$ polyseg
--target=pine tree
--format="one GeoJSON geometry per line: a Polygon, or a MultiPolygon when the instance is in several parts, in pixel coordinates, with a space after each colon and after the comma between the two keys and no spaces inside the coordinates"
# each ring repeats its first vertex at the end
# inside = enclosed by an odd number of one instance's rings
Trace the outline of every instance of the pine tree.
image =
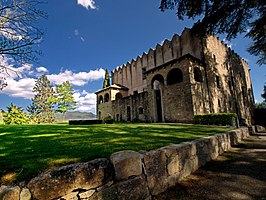
{"type": "Polygon", "coordinates": [[[54,122],[55,118],[55,112],[53,108],[53,100],[55,92],[54,91],[46,75],[42,75],[41,77],[36,80],[35,87],[34,85],[33,91],[35,94],[34,98],[32,99],[32,103],[33,104],[28,107],[28,111],[30,111],[36,115],[36,122],[39,123],[49,123],[54,122]]]}
{"type": "Polygon", "coordinates": [[[69,81],[66,81],[59,85],[56,85],[56,92],[54,100],[55,104],[56,102],[57,107],[56,111],[62,113],[62,119],[64,122],[64,117],[66,112],[69,110],[74,110],[74,106],[76,106],[76,102],[73,96],[74,91],[69,81]]]}
{"type": "Polygon", "coordinates": [[[105,78],[103,84],[103,89],[104,89],[110,86],[110,76],[107,68],[106,67],[105,74],[105,78]]]}

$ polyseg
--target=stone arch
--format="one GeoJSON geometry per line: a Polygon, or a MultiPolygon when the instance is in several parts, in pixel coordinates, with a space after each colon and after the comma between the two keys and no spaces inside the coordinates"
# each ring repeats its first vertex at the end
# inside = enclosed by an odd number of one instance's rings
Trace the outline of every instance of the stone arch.
{"type": "Polygon", "coordinates": [[[158,74],[154,76],[152,80],[152,89],[157,90],[158,90],[158,86],[160,85],[164,85],[164,77],[160,74],[158,74]]]}
{"type": "Polygon", "coordinates": [[[109,93],[106,93],[104,96],[104,102],[108,102],[110,99],[109,93]]]}
{"type": "Polygon", "coordinates": [[[194,67],[194,80],[198,82],[202,82],[203,80],[201,71],[198,67],[194,67]]]}
{"type": "Polygon", "coordinates": [[[102,104],[103,102],[103,97],[104,96],[100,95],[98,101],[99,104],[102,104]]]}
{"type": "Polygon", "coordinates": [[[183,74],[182,70],[178,68],[173,68],[175,69],[170,70],[167,76],[167,85],[172,85],[178,83],[183,82],[183,74]]]}
{"type": "Polygon", "coordinates": [[[115,100],[121,99],[123,97],[121,93],[119,91],[115,96],[115,100]]]}

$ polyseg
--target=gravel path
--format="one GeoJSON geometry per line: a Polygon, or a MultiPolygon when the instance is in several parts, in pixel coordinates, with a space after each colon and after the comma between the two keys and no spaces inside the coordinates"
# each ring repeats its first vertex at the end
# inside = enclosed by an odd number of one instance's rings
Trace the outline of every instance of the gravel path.
{"type": "Polygon", "coordinates": [[[250,137],[221,156],[220,156],[214,161],[209,162],[207,165],[201,168],[181,182],[177,186],[154,198],[154,200],[174,200],[178,199],[183,200],[266,200],[266,133],[250,137]]]}

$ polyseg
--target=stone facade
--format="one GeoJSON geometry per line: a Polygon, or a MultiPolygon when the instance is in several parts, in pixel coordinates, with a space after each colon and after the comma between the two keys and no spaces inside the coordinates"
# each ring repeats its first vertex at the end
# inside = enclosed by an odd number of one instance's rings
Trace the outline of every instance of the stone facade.
{"type": "Polygon", "coordinates": [[[248,66],[249,65],[215,36],[211,35],[201,38],[192,34],[190,29],[185,29],[181,36],[175,34],[171,41],[165,40],[162,45],[158,44],[155,49],[151,49],[146,53],[112,71],[112,85],[109,87],[97,92],[97,115],[99,119],[110,116],[117,121],[171,122],[192,122],[194,114],[200,114],[229,112],[237,113],[238,117],[242,120],[242,124],[251,124],[252,120],[254,99],[248,66]]]}

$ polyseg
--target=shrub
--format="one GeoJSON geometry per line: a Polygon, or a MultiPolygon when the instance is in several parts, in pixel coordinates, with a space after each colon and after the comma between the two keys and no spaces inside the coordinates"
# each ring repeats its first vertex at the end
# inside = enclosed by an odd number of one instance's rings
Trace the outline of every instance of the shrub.
{"type": "Polygon", "coordinates": [[[196,124],[213,125],[230,125],[235,126],[236,122],[236,117],[238,116],[234,113],[216,113],[214,114],[205,114],[195,115],[194,117],[194,121],[196,124]]]}
{"type": "Polygon", "coordinates": [[[8,111],[6,112],[2,112],[3,116],[3,120],[5,124],[18,125],[24,124],[28,124],[29,123],[29,119],[27,114],[22,111],[24,110],[20,107],[15,106],[12,104],[9,106],[7,106],[8,111]]]}
{"type": "Polygon", "coordinates": [[[112,124],[114,120],[113,120],[111,116],[107,116],[109,117],[105,117],[103,120],[103,123],[106,124],[112,124]]]}

